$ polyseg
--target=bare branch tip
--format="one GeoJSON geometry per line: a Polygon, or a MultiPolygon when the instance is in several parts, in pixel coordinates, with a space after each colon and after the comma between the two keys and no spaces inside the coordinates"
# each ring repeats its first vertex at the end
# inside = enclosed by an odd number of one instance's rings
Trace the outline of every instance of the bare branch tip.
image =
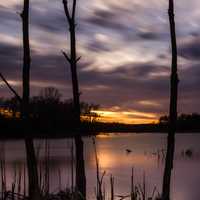
{"type": "Polygon", "coordinates": [[[76,61],[77,63],[81,58],[81,56],[77,58],[76,61]]]}
{"type": "Polygon", "coordinates": [[[71,63],[71,59],[67,54],[66,52],[62,50],[63,51],[61,51],[64,56],[67,60],[67,61],[71,63]]]}

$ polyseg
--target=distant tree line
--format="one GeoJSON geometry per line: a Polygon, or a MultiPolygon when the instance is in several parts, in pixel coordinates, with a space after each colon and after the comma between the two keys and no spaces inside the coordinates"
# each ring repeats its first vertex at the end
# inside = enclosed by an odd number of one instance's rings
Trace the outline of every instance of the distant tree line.
{"type": "MultiPolygon", "coordinates": [[[[191,113],[193,114],[180,114],[177,118],[177,129],[180,133],[180,131],[184,132],[191,131],[199,131],[200,129],[200,114],[196,113],[191,113]]],[[[169,117],[166,115],[162,116],[161,116],[159,120],[159,125],[162,126],[168,126],[169,124],[169,117]]]]}
{"type": "MultiPolygon", "coordinates": [[[[58,89],[52,87],[48,87],[41,90],[38,96],[34,96],[30,98],[30,110],[29,108],[30,116],[30,122],[33,127],[33,130],[39,130],[42,132],[51,132],[55,131],[54,134],[60,130],[61,131],[67,130],[71,131],[75,128],[76,124],[74,124],[74,113],[73,100],[70,99],[66,100],[62,100],[61,97],[62,96],[58,89]]],[[[20,126],[24,126],[22,122],[17,125],[17,123],[21,121],[20,118],[20,104],[18,100],[14,97],[15,98],[6,99],[0,98],[0,108],[7,110],[10,113],[9,118],[1,114],[0,121],[1,124],[4,120],[4,125],[0,126],[5,128],[5,121],[10,122],[15,125],[14,127],[9,125],[8,129],[12,129],[16,126],[16,130],[20,130],[20,126]]],[[[99,109],[99,105],[91,104],[84,102],[80,102],[81,114],[81,122],[85,129],[90,127],[89,125],[96,121],[99,116],[95,113],[91,111],[99,109]]]]}
{"type": "MultiPolygon", "coordinates": [[[[73,99],[61,100],[61,94],[58,89],[52,87],[48,87],[41,90],[38,95],[30,98],[30,110],[31,120],[32,126],[41,131],[47,133],[51,132],[50,137],[56,137],[55,132],[59,135],[58,131],[64,132],[63,134],[67,135],[68,132],[73,131],[75,125],[74,122],[73,99]]],[[[99,109],[99,105],[86,103],[87,102],[80,102],[81,112],[81,122],[83,130],[88,130],[92,131],[91,134],[95,134],[98,132],[163,132],[167,132],[169,124],[169,116],[165,115],[161,116],[157,124],[137,124],[137,125],[117,123],[104,123],[99,121],[101,116],[91,111],[99,109]]],[[[0,120],[1,128],[3,127],[8,130],[14,131],[15,130],[20,130],[17,124],[20,120],[19,116],[20,114],[20,105],[16,97],[12,97],[14,98],[6,99],[0,98],[0,108],[4,108],[10,113],[8,118],[0,114],[0,120]],[[10,125],[11,121],[14,126],[10,125]],[[8,125],[6,128],[6,123],[8,125]]],[[[180,114],[177,118],[177,132],[196,132],[200,131],[200,114],[196,113],[190,114],[180,114]]]]}

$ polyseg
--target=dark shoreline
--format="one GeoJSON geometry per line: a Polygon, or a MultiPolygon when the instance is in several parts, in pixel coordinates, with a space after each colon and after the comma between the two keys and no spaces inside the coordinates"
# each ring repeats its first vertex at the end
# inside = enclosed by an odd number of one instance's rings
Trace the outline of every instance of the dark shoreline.
{"type": "MultiPolygon", "coordinates": [[[[95,136],[99,134],[105,134],[105,135],[113,133],[117,134],[119,133],[123,133],[140,134],[166,134],[167,136],[167,131],[130,131],[113,131],[109,130],[111,131],[101,131],[94,133],[83,133],[82,136],[85,137],[90,137],[95,136]]],[[[33,135],[28,138],[37,139],[60,139],[71,138],[76,137],[76,134],[74,134],[71,132],[64,133],[66,134],[61,133],[54,135],[47,133],[38,134],[34,134],[34,137],[33,135]]],[[[6,133],[8,134],[0,135],[0,140],[22,140],[26,138],[24,135],[18,134],[12,135],[14,134],[10,134],[6,133]]],[[[200,130],[195,130],[197,131],[178,131],[175,133],[180,134],[200,134],[200,130]]]]}
{"type": "MultiPolygon", "coordinates": [[[[92,136],[96,135],[100,133],[155,133],[153,134],[160,133],[167,134],[168,130],[168,123],[146,124],[132,124],[110,123],[94,122],[92,123],[83,121],[78,129],[74,124],[68,123],[60,123],[56,124],[52,123],[40,123],[40,121],[31,121],[27,124],[24,124],[21,120],[17,119],[4,119],[6,118],[0,120],[0,140],[7,139],[14,139],[35,138],[65,138],[74,137],[78,135],[85,136],[92,136]]],[[[177,123],[177,133],[200,133],[200,123],[193,123],[195,124],[187,123],[177,123]]]]}

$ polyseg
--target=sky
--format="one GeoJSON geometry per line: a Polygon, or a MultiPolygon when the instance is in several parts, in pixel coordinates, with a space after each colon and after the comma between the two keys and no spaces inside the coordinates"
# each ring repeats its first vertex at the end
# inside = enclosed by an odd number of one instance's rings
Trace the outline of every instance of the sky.
{"type": "MultiPolygon", "coordinates": [[[[167,10],[168,6],[168,0],[125,0],[121,1],[111,0],[77,0],[77,52],[81,59],[78,66],[78,71],[81,95],[81,100],[101,105],[99,113],[104,121],[115,121],[129,123],[141,123],[154,122],[162,115],[168,113],[169,103],[169,80],[171,60],[169,26],[167,10]]],[[[62,54],[62,50],[69,51],[69,36],[67,23],[63,8],[62,0],[30,0],[30,37],[32,61],[31,70],[31,96],[37,95],[42,88],[51,86],[57,88],[61,91],[63,99],[72,98],[70,68],[62,54]]],[[[183,0],[175,1],[177,41],[178,47],[178,66],[180,83],[179,88],[179,104],[178,109],[179,113],[185,113],[200,112],[200,77],[200,5],[199,0],[183,0]]],[[[21,21],[19,14],[22,9],[23,0],[0,0],[0,71],[21,95],[22,47],[21,21]]],[[[0,96],[7,97],[12,95],[0,80],[0,96]]]]}

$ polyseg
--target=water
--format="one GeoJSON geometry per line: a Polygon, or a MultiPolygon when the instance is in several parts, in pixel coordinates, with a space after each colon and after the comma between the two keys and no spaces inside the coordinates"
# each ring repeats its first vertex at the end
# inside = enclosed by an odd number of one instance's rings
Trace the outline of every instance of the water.
{"type": "MultiPolygon", "coordinates": [[[[141,185],[144,175],[148,193],[150,197],[155,186],[157,191],[160,193],[161,189],[164,164],[163,157],[163,153],[166,149],[166,135],[162,134],[135,134],[119,133],[117,134],[103,134],[97,137],[96,142],[97,149],[101,171],[106,173],[104,180],[104,184],[107,197],[109,197],[110,187],[109,179],[111,174],[115,177],[115,195],[126,195],[130,194],[131,170],[134,166],[134,182],[141,185]],[[126,150],[127,149],[131,151],[129,154],[126,150]]],[[[200,182],[200,175],[199,171],[200,167],[200,135],[196,134],[178,134],[176,137],[176,147],[174,169],[172,177],[172,200],[186,200],[190,199],[195,200],[200,200],[200,192],[199,188],[200,182]],[[184,156],[183,157],[182,152],[187,149],[191,149],[193,153],[192,157],[184,156]]],[[[71,143],[71,139],[55,139],[53,140],[49,140],[50,150],[50,161],[49,165],[50,173],[50,187],[52,192],[55,192],[66,187],[69,187],[71,183],[70,153],[71,143]]],[[[4,143],[5,149],[6,168],[7,184],[9,188],[11,186],[17,166],[21,166],[25,163],[24,142],[22,141],[7,141],[4,143]]],[[[86,175],[87,177],[87,194],[90,200],[95,199],[95,195],[94,193],[96,182],[96,169],[93,143],[91,138],[84,138],[85,148],[86,175]]],[[[37,140],[35,143],[36,150],[41,162],[44,161],[45,144],[45,140],[37,140]]]]}

